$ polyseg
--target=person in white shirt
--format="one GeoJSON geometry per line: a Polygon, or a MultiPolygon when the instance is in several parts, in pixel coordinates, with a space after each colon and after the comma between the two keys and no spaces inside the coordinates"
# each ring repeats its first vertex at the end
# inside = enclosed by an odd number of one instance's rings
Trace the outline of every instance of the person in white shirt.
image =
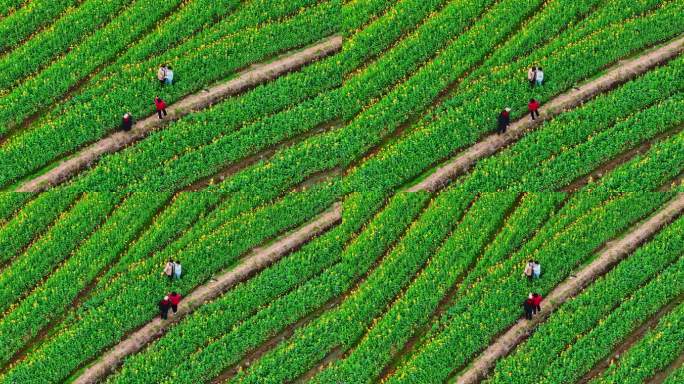
{"type": "Polygon", "coordinates": [[[544,78],[544,73],[541,67],[537,68],[535,80],[537,86],[542,86],[544,78]]]}

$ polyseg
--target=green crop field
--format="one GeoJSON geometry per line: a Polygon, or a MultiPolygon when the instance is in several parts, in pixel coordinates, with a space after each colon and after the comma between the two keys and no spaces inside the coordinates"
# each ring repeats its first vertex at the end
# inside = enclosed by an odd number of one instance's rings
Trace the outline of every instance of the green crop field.
{"type": "Polygon", "coordinates": [[[527,384],[682,383],[684,375],[684,4],[681,0],[109,0],[0,0],[0,384],[87,383],[390,383],[527,384]],[[160,316],[160,301],[172,291],[183,295],[176,313],[160,316]],[[523,303],[531,292],[542,294],[541,310],[526,320],[523,303]],[[542,275],[528,279],[523,273],[529,260],[539,261],[542,275]],[[162,64],[173,68],[173,81],[162,85],[157,75],[162,64]],[[183,265],[179,279],[164,275],[169,260],[183,265]],[[528,69],[543,67],[544,83],[530,84],[528,69]],[[540,117],[533,121],[527,107],[531,98],[541,102],[540,117]],[[503,108],[510,108],[508,132],[497,132],[503,108]],[[157,118],[154,97],[163,98],[169,115],[157,118]],[[133,115],[132,130],[121,129],[124,112],[133,115]]]}

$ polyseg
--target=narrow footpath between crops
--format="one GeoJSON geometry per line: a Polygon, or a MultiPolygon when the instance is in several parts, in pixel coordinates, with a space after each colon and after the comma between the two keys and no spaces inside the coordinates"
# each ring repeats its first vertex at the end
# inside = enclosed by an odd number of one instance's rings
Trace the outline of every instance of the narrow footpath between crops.
{"type": "Polygon", "coordinates": [[[342,219],[342,209],[341,204],[337,203],[313,221],[265,248],[254,248],[243,260],[239,265],[216,277],[206,284],[198,287],[185,297],[178,306],[178,312],[170,316],[168,320],[162,320],[158,317],[140,328],[107,352],[95,363],[84,370],[73,382],[75,384],[96,383],[121,364],[126,356],[136,353],[149,343],[162,335],[169,329],[171,325],[178,322],[203,304],[217,297],[238,283],[245,280],[294,251],[311,239],[332,227],[342,219]]]}
{"type": "Polygon", "coordinates": [[[676,197],[645,222],[639,225],[620,240],[614,242],[604,249],[595,260],[581,270],[575,275],[557,286],[544,300],[545,304],[540,313],[531,320],[523,320],[517,323],[510,328],[487,348],[483,353],[479,355],[457,380],[456,384],[472,384],[480,381],[494,366],[497,360],[507,355],[520,343],[530,335],[539,324],[548,318],[551,313],[567,300],[575,296],[598,277],[606,273],[610,268],[629,255],[648,239],[654,235],[662,228],[684,212],[684,193],[679,193],[676,197]]]}
{"type": "Polygon", "coordinates": [[[477,161],[498,151],[520,139],[526,132],[539,126],[545,121],[549,120],[563,112],[576,107],[599,94],[626,82],[672,59],[684,51],[684,37],[681,37],[657,49],[622,63],[611,69],[603,75],[581,86],[573,89],[551,100],[539,109],[541,116],[532,122],[527,115],[512,124],[505,134],[493,134],[461,152],[452,159],[433,172],[426,178],[408,189],[409,193],[421,190],[436,191],[448,183],[454,178],[470,169],[477,161]]]}
{"type": "Polygon", "coordinates": [[[334,35],[317,44],[269,63],[261,65],[253,65],[252,69],[231,80],[188,96],[167,107],[168,115],[164,120],[159,120],[155,114],[137,122],[131,131],[127,132],[118,131],[88,146],[72,157],[63,161],[47,172],[23,183],[15,190],[19,192],[39,192],[65,181],[93,163],[103,154],[115,152],[145,137],[152,131],[195,111],[206,108],[226,98],[245,91],[256,86],[298,69],[308,64],[337,52],[342,48],[342,36],[334,35]]]}

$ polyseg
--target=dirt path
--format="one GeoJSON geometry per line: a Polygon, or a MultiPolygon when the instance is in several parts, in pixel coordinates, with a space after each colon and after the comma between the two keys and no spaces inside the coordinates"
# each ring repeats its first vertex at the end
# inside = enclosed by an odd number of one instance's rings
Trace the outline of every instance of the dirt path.
{"type": "Polygon", "coordinates": [[[645,382],[649,384],[660,384],[664,382],[669,376],[671,374],[676,370],[681,367],[684,363],[684,354],[681,354],[680,356],[663,370],[655,374],[652,378],[645,382]]]}
{"type": "Polygon", "coordinates": [[[342,46],[342,37],[337,35],[326,39],[320,43],[267,64],[254,66],[254,68],[229,81],[186,97],[168,107],[168,115],[165,120],[159,120],[155,114],[138,121],[130,132],[116,132],[90,145],[72,157],[63,161],[58,165],[44,174],[25,182],[16,189],[17,192],[39,192],[64,181],[96,161],[101,155],[117,151],[143,138],[152,131],[161,127],[171,121],[176,120],[192,112],[202,109],[231,96],[300,68],[305,65],[339,51],[342,46]]]}
{"type": "Polygon", "coordinates": [[[163,335],[171,325],[178,322],[206,302],[216,298],[233,286],[274,263],[317,235],[328,229],[340,221],[342,211],[341,204],[337,203],[330,209],[308,224],[264,249],[257,248],[244,258],[242,263],[191,292],[181,303],[176,314],[163,322],[160,318],[155,318],[104,354],[96,363],[85,369],[73,383],[76,384],[95,383],[122,363],[123,359],[127,356],[137,352],[153,340],[163,335]]]}
{"type": "Polygon", "coordinates": [[[681,37],[664,46],[633,59],[624,62],[620,65],[610,70],[605,74],[583,85],[579,88],[575,88],[553,99],[540,108],[540,118],[533,122],[527,115],[511,125],[504,135],[493,134],[465,150],[431,174],[424,180],[408,189],[411,192],[422,190],[436,191],[440,189],[456,176],[468,170],[479,160],[496,152],[519,139],[528,131],[538,126],[543,122],[552,118],[567,110],[577,107],[587,100],[603,92],[611,89],[675,57],[684,51],[684,37],[681,37]]]}
{"type": "Polygon", "coordinates": [[[497,360],[505,356],[533,332],[536,326],[542,322],[565,301],[575,296],[599,276],[603,275],[614,265],[626,257],[666,225],[684,212],[684,193],[679,193],[675,198],[649,219],[641,224],[621,239],[613,243],[607,248],[592,262],[576,274],[574,278],[569,278],[555,288],[546,298],[541,312],[529,321],[524,320],[517,323],[491,344],[482,354],[477,357],[466,371],[455,382],[459,384],[471,384],[479,382],[493,367],[497,360]]]}

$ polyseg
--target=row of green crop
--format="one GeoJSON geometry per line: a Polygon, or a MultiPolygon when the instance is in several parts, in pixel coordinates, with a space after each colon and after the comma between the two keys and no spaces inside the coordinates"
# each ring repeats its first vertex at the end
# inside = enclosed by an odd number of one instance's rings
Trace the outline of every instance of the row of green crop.
{"type": "MultiPolygon", "coordinates": [[[[452,67],[453,62],[459,62],[464,49],[470,46],[472,41],[482,41],[482,46],[488,46],[484,42],[496,38],[485,29],[490,22],[508,20],[506,28],[513,28],[515,22],[509,18],[522,17],[525,10],[509,1],[505,1],[492,8],[485,17],[477,22],[475,27],[463,34],[434,60],[422,68],[409,80],[396,88],[386,97],[360,114],[351,124],[342,129],[308,139],[297,145],[279,152],[267,161],[261,162],[240,172],[214,187],[217,190],[229,191],[251,189],[253,184],[259,183],[260,189],[277,187],[299,182],[313,173],[347,165],[364,153],[370,147],[408,118],[412,113],[421,109],[461,72],[452,67]],[[419,98],[414,91],[428,88],[434,93],[427,95],[422,92],[419,98]],[[433,86],[436,82],[441,84],[440,88],[433,86]],[[266,180],[270,185],[263,184],[266,180]]],[[[467,70],[467,63],[459,66],[461,71],[467,70]]],[[[480,49],[476,48],[482,55],[486,54],[486,48],[480,49]]],[[[469,61],[477,61],[475,57],[470,57],[469,61]]]]}
{"type": "Polygon", "coordinates": [[[96,0],[87,0],[81,6],[69,10],[46,30],[35,36],[19,47],[6,55],[0,58],[0,95],[27,76],[34,73],[47,64],[56,56],[61,54],[70,47],[76,44],[94,30],[99,28],[110,19],[120,12],[131,0],[100,1],[96,0]]]}
{"type": "Polygon", "coordinates": [[[150,194],[139,193],[127,198],[95,232],[59,267],[0,320],[0,364],[6,363],[29,340],[36,336],[42,328],[68,310],[68,307],[82,290],[127,247],[129,243],[169,198],[169,194],[158,193],[150,194]]]}
{"type": "MultiPolygon", "coordinates": [[[[503,189],[520,182],[520,176],[529,172],[534,172],[540,163],[549,158],[553,159],[569,148],[580,146],[603,132],[611,132],[610,128],[616,124],[624,124],[625,119],[635,120],[638,112],[684,89],[682,74],[684,67],[684,59],[680,58],[661,68],[651,71],[608,93],[600,96],[575,109],[560,115],[524,137],[514,144],[500,153],[482,160],[478,163],[470,174],[462,178],[461,183],[468,189],[493,191],[503,189]]],[[[543,190],[549,190],[563,183],[541,185],[537,182],[536,187],[543,190]]],[[[578,173],[573,169],[565,169],[569,176],[578,173]]],[[[565,176],[565,181],[571,181],[572,177],[565,176]]],[[[522,189],[529,186],[517,185],[522,189]]],[[[584,153],[586,157],[591,153],[584,153]]]]}
{"type": "Polygon", "coordinates": [[[0,228],[0,261],[5,262],[12,258],[25,247],[35,238],[39,236],[53,221],[75,201],[78,196],[76,193],[65,191],[64,193],[58,194],[46,194],[37,196],[36,198],[29,202],[0,228]]]}
{"type": "Polygon", "coordinates": [[[664,382],[664,384],[676,384],[684,382],[684,366],[681,366],[675,370],[670,374],[669,374],[664,382]]]}
{"type": "Polygon", "coordinates": [[[362,227],[379,206],[383,196],[377,194],[349,195],[344,201],[341,224],[305,245],[302,249],[277,262],[251,279],[238,285],[219,298],[201,307],[194,313],[141,353],[128,358],[118,374],[112,377],[111,381],[132,380],[136,382],[154,381],[158,382],[175,366],[177,361],[186,358],[209,341],[217,338],[239,322],[243,321],[254,313],[260,307],[266,305],[300,284],[312,278],[339,261],[345,246],[362,227]]]}
{"type": "Polygon", "coordinates": [[[315,215],[331,205],[338,195],[339,186],[332,184],[289,195],[273,204],[248,212],[220,226],[217,230],[204,233],[180,252],[159,260],[158,253],[146,260],[151,268],[147,273],[137,275],[139,280],[128,280],[122,285],[116,285],[116,292],[110,291],[111,299],[98,302],[104,295],[95,296],[83,304],[84,308],[73,321],[63,323],[51,338],[46,341],[17,365],[8,370],[0,380],[23,382],[37,379],[43,382],[60,382],[76,368],[91,359],[104,349],[116,342],[127,332],[149,321],[156,313],[156,299],[173,289],[182,294],[187,294],[190,290],[206,281],[216,272],[234,265],[240,256],[253,247],[287,230],[295,227],[309,220],[315,215]],[[160,274],[160,269],[169,257],[180,261],[184,264],[185,275],[181,280],[166,284],[160,274]]]}
{"type": "MultiPolygon", "coordinates": [[[[183,361],[172,374],[156,369],[156,376],[149,378],[149,382],[192,383],[209,380],[240,360],[247,353],[278,333],[287,326],[306,316],[329,301],[350,288],[353,284],[384,252],[405,230],[429,196],[421,194],[410,194],[393,199],[388,205],[341,254],[336,257],[339,262],[321,272],[295,289],[271,302],[252,316],[239,323],[219,321],[222,331],[219,337],[208,339],[201,339],[207,344],[196,350],[190,350],[189,356],[183,355],[183,361]]],[[[129,372],[128,377],[118,377],[112,382],[137,382],[139,367],[129,372]]],[[[184,329],[195,329],[206,320],[202,319],[200,323],[190,321],[183,325],[184,329]]],[[[170,339],[167,343],[184,344],[186,341],[170,339]]],[[[138,366],[147,366],[151,362],[143,360],[138,366]]],[[[174,352],[177,348],[173,348],[167,356],[177,356],[174,352]]]]}
{"type": "Polygon", "coordinates": [[[22,4],[27,2],[27,0],[0,0],[0,18],[3,18],[7,16],[13,12],[18,8],[22,6],[22,4]]]}
{"type": "Polygon", "coordinates": [[[382,17],[384,12],[391,12],[391,7],[395,5],[396,2],[391,0],[368,0],[364,1],[356,0],[346,0],[342,7],[343,17],[343,22],[341,30],[346,35],[350,35],[362,28],[365,24],[369,22],[374,18],[382,17]]]}
{"type": "Polygon", "coordinates": [[[249,369],[238,374],[233,380],[239,382],[283,382],[293,380],[307,371],[336,347],[347,349],[361,336],[372,320],[382,312],[386,305],[407,284],[411,281],[412,277],[430,257],[457,224],[474,195],[446,191],[436,197],[410,227],[399,243],[383,258],[381,263],[356,287],[350,293],[335,310],[328,311],[305,327],[296,330],[292,337],[265,354],[261,359],[253,363],[249,369]]]}
{"type": "MultiPolygon", "coordinates": [[[[529,293],[529,282],[507,269],[492,272],[447,310],[449,320],[441,325],[441,330],[436,330],[388,380],[389,383],[406,382],[420,382],[435,380],[445,380],[455,370],[465,365],[472,356],[486,347],[495,335],[508,327],[520,317],[519,301],[529,293]]],[[[520,251],[514,258],[520,263],[523,259],[538,259],[544,267],[544,278],[536,283],[535,289],[543,295],[568,276],[573,269],[588,259],[601,244],[616,236],[659,206],[671,195],[663,194],[636,193],[614,197],[568,226],[557,227],[555,236],[530,253],[520,251]]]]}
{"type": "Polygon", "coordinates": [[[535,169],[521,176],[520,180],[510,187],[515,189],[520,188],[527,190],[541,190],[546,186],[568,184],[574,179],[590,172],[604,161],[633,148],[659,134],[670,131],[684,123],[684,116],[680,114],[684,107],[684,92],[677,95],[636,114],[632,118],[622,121],[606,131],[593,136],[586,142],[563,151],[554,157],[539,163],[535,169]]]}
{"type": "Polygon", "coordinates": [[[5,225],[13,216],[17,212],[27,203],[30,198],[34,196],[33,194],[29,193],[20,193],[2,192],[0,195],[0,225],[5,225]]]}
{"type": "Polygon", "coordinates": [[[339,360],[317,374],[313,379],[312,383],[365,382],[376,381],[384,366],[391,361],[394,352],[401,349],[409,338],[421,327],[427,323],[448,290],[466,273],[482,251],[485,245],[503,223],[506,214],[514,205],[518,196],[513,193],[489,193],[480,196],[454,231],[406,289],[394,300],[388,310],[374,321],[370,328],[343,360],[339,360]]]}
{"type": "MultiPolygon", "coordinates": [[[[225,121],[231,118],[234,103],[228,102],[207,113],[215,124],[200,122],[171,127],[158,135],[159,140],[145,140],[144,150],[132,149],[122,154],[109,157],[80,183],[79,188],[114,188],[125,185],[130,190],[162,190],[181,187],[204,176],[208,176],[216,172],[222,167],[266,147],[313,129],[328,121],[342,117],[346,120],[359,112],[367,100],[372,100],[382,95],[388,88],[414,70],[417,66],[445,44],[467,25],[468,18],[460,17],[476,15],[481,6],[460,7],[458,2],[453,3],[410,36],[402,40],[395,48],[346,82],[341,88],[319,95],[292,108],[242,128],[236,132],[227,133],[225,121]],[[445,23],[452,25],[450,29],[440,28],[445,23]],[[148,167],[152,163],[161,163],[159,167],[148,167]],[[139,176],[142,172],[146,172],[144,177],[139,176]]],[[[355,68],[347,64],[339,66],[340,60],[367,58],[377,51],[378,44],[368,42],[381,35],[388,45],[387,36],[399,36],[416,18],[405,20],[398,19],[396,24],[389,25],[381,19],[353,37],[342,53],[325,63],[338,69],[331,75],[341,76],[355,68]],[[376,25],[385,27],[381,31],[376,25]]],[[[424,14],[440,4],[441,0],[429,2],[405,2],[405,6],[422,4],[424,14]]],[[[302,76],[328,76],[331,71],[317,66],[311,71],[306,71],[302,76]]],[[[229,130],[234,124],[228,124],[229,130]]]]}
{"type": "Polygon", "coordinates": [[[27,2],[25,6],[19,8],[6,17],[0,19],[0,53],[10,49],[20,43],[32,33],[43,26],[49,23],[58,15],[77,3],[77,0],[36,0],[27,2]]]}
{"type": "MultiPolygon", "coordinates": [[[[214,81],[233,73],[235,69],[257,60],[261,60],[279,52],[310,43],[330,34],[335,30],[337,9],[334,4],[327,2],[306,10],[284,22],[268,24],[255,30],[248,29],[226,38],[201,47],[173,61],[175,71],[182,74],[174,86],[164,88],[164,92],[159,92],[159,85],[154,76],[158,63],[146,62],[145,66],[137,65],[109,79],[105,94],[95,95],[87,93],[82,95],[92,97],[73,110],[47,122],[43,125],[10,138],[1,149],[3,162],[9,166],[2,168],[0,180],[7,183],[40,167],[61,154],[74,150],[86,142],[99,138],[118,124],[121,112],[127,110],[138,116],[152,113],[151,100],[158,93],[169,103],[214,81]],[[241,55],[233,55],[238,50],[241,55]],[[42,150],[36,151],[38,145],[42,150]],[[203,67],[203,71],[195,70],[203,67]]],[[[13,102],[11,97],[5,97],[2,101],[13,105],[11,109],[24,108],[13,102]]],[[[7,116],[16,117],[18,111],[13,111],[7,116]]],[[[33,94],[34,97],[51,88],[33,94]]],[[[54,86],[63,86],[62,81],[54,86]]],[[[3,113],[10,111],[3,108],[3,113]]],[[[36,99],[46,99],[42,96],[36,99]]]]}
{"type": "Polygon", "coordinates": [[[488,228],[489,222],[468,227],[465,220],[422,273],[432,272],[432,275],[421,275],[414,282],[381,319],[376,319],[372,327],[353,351],[342,360],[333,364],[313,380],[317,382],[375,382],[385,367],[406,344],[409,339],[418,336],[417,333],[426,326],[437,306],[443,299],[447,291],[456,287],[455,297],[459,297],[463,288],[486,276],[498,259],[508,255],[521,244],[527,236],[531,236],[555,208],[563,195],[557,194],[526,195],[506,220],[502,229],[493,236],[487,232],[499,227],[500,215],[510,208],[511,198],[516,197],[508,193],[484,194],[489,201],[482,204],[489,205],[480,215],[493,223],[496,227],[488,228]],[[468,271],[467,275],[462,275],[463,269],[469,263],[473,263],[473,267],[468,271]],[[432,264],[436,263],[440,254],[447,266],[432,264]],[[479,245],[472,249],[468,244],[473,241],[480,241],[479,245]],[[491,241],[481,252],[482,241],[491,241]],[[456,286],[456,277],[463,277],[456,286]]]}
{"type": "Polygon", "coordinates": [[[468,102],[472,94],[467,92],[473,83],[483,84],[508,79],[513,76],[523,82],[526,77],[528,68],[535,65],[542,66],[545,71],[547,82],[552,80],[555,75],[547,66],[546,59],[555,52],[584,39],[591,35],[616,23],[643,16],[663,3],[658,0],[647,0],[643,1],[619,0],[596,4],[593,0],[550,4],[549,11],[545,11],[520,31],[519,35],[511,39],[503,49],[499,49],[484,63],[493,69],[487,72],[484,66],[472,72],[454,91],[451,97],[424,116],[419,125],[425,125],[434,120],[439,119],[441,115],[468,102]],[[589,7],[595,8],[590,14],[556,35],[547,34],[549,28],[556,31],[558,26],[550,27],[556,21],[562,24],[567,16],[579,17],[577,12],[582,13],[589,7]],[[555,7],[560,7],[564,10],[560,13],[555,7]]]}
{"type": "MultiPolygon", "coordinates": [[[[593,384],[631,384],[642,383],[647,379],[679,357],[684,349],[684,311],[684,304],[679,304],[673,311],[662,318],[654,329],[650,331],[637,343],[608,368],[604,374],[591,382],[593,384]]],[[[681,287],[681,277],[680,280],[672,282],[672,287],[681,287]]]]}
{"type": "Polygon", "coordinates": [[[94,193],[85,195],[70,210],[61,214],[56,220],[53,226],[31,244],[22,254],[17,256],[12,263],[0,272],[0,312],[4,311],[29,290],[53,269],[73,251],[84,238],[84,234],[89,234],[99,225],[104,222],[119,198],[110,193],[94,193]]]}
{"type": "Polygon", "coordinates": [[[681,132],[671,138],[654,144],[647,153],[639,155],[618,167],[600,179],[586,186],[583,190],[590,191],[622,190],[621,191],[655,190],[677,176],[684,172],[684,154],[681,150],[684,144],[684,132],[681,132]]]}
{"type": "Polygon", "coordinates": [[[543,102],[596,72],[606,65],[633,52],[677,35],[681,32],[684,18],[684,5],[679,2],[669,2],[653,14],[616,24],[557,50],[544,59],[544,65],[553,75],[544,86],[531,90],[520,71],[528,66],[523,62],[505,73],[509,76],[500,81],[484,81],[474,85],[470,88],[464,105],[450,110],[438,120],[424,127],[418,127],[395,144],[383,149],[375,156],[355,170],[353,189],[358,190],[372,181],[374,186],[393,187],[400,185],[458,149],[474,143],[481,135],[494,129],[496,115],[503,106],[510,105],[514,107],[513,116],[517,117],[521,108],[532,95],[543,102]]]}
{"type": "MultiPolygon", "coordinates": [[[[657,309],[663,302],[659,294],[665,294],[665,304],[678,289],[672,289],[671,281],[683,272],[681,266],[675,265],[660,273],[665,268],[679,257],[684,249],[684,238],[680,235],[684,225],[684,219],[680,219],[662,231],[653,239],[603,277],[595,281],[577,297],[565,303],[543,324],[539,326],[533,335],[512,354],[499,362],[487,383],[507,383],[530,382],[547,378],[551,380],[563,378],[569,382],[570,376],[558,373],[558,368],[563,367],[576,379],[580,377],[593,366],[592,361],[599,355],[592,353],[593,359],[580,365],[576,361],[568,365],[559,363],[567,363],[573,360],[568,358],[579,340],[595,336],[596,331],[587,332],[598,327],[606,328],[607,323],[605,318],[619,306],[618,312],[623,316],[626,308],[630,307],[629,313],[640,314],[642,318],[657,309]],[[651,284],[641,287],[652,279],[651,284]]],[[[594,340],[595,345],[589,349],[594,351],[605,342],[594,340]]],[[[582,350],[583,355],[589,356],[588,350],[582,350]]]]}

